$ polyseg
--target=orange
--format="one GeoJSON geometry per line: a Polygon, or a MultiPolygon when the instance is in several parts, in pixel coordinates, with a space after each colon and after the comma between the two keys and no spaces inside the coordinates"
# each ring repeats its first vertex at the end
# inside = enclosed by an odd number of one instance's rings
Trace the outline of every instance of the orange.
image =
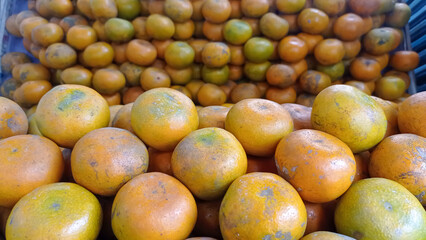
{"type": "Polygon", "coordinates": [[[154,67],[149,67],[142,72],[140,79],[140,84],[142,88],[146,91],[154,88],[165,87],[170,87],[171,85],[171,81],[170,77],[165,70],[154,67]]]}
{"type": "Polygon", "coordinates": [[[203,237],[195,238],[190,238],[186,239],[201,240],[211,240],[220,239],[221,235],[219,223],[219,211],[221,203],[221,198],[220,200],[210,201],[197,201],[197,221],[193,232],[197,235],[216,237],[214,238],[203,237]]]}
{"type": "Polygon", "coordinates": [[[110,44],[109,44],[105,42],[98,42],[91,44],[84,49],[83,54],[84,65],[86,65],[90,67],[104,67],[112,63],[114,55],[114,51],[110,44]]]}
{"type": "Polygon", "coordinates": [[[118,17],[121,18],[129,20],[131,20],[135,18],[140,14],[141,10],[141,5],[140,1],[136,0],[117,0],[116,3],[117,5],[118,17]]]}
{"type": "Polygon", "coordinates": [[[208,83],[212,83],[218,85],[222,85],[224,84],[228,81],[229,77],[229,69],[228,65],[224,65],[223,67],[219,67],[213,68],[206,66],[208,65],[203,65],[201,72],[202,78],[204,82],[208,83]]]}
{"type": "Polygon", "coordinates": [[[230,61],[229,63],[233,65],[243,65],[245,61],[245,57],[243,51],[243,46],[228,45],[231,54],[230,61]]]}
{"type": "Polygon", "coordinates": [[[401,40],[401,36],[399,32],[395,29],[387,27],[380,28],[375,28],[370,31],[364,36],[363,40],[363,44],[364,50],[368,53],[375,55],[381,55],[389,52],[393,50],[399,46],[401,40]]]}
{"type": "Polygon", "coordinates": [[[135,33],[134,27],[133,26],[131,22],[124,19],[118,18],[110,18],[105,23],[104,27],[105,33],[107,37],[110,41],[117,42],[127,42],[132,39],[135,33]]]}
{"type": "Polygon", "coordinates": [[[162,151],[171,151],[178,143],[182,139],[191,132],[198,128],[198,117],[194,103],[188,97],[176,90],[165,88],[156,88],[142,93],[135,102],[132,108],[131,117],[132,127],[139,138],[148,145],[162,151]]]}
{"type": "Polygon", "coordinates": [[[311,121],[314,129],[326,132],[338,138],[348,145],[354,153],[358,153],[370,149],[382,140],[386,132],[387,123],[385,114],[381,108],[373,99],[363,92],[351,86],[338,84],[329,87],[325,89],[316,96],[312,108],[311,121]]]}
{"type": "Polygon", "coordinates": [[[386,116],[387,120],[387,130],[385,136],[386,137],[399,133],[398,124],[398,104],[395,103],[390,101],[384,100],[378,97],[372,96],[372,97],[379,105],[383,110],[386,116]]]}
{"type": "Polygon", "coordinates": [[[340,39],[344,41],[353,41],[359,38],[363,33],[363,21],[361,17],[355,14],[351,13],[347,13],[337,18],[333,26],[333,31],[336,36],[340,39]]]}
{"type": "Polygon", "coordinates": [[[211,23],[207,21],[204,21],[202,24],[202,32],[203,36],[197,36],[200,37],[204,37],[211,41],[223,41],[224,39],[223,33],[224,23],[211,23]]]}
{"type": "Polygon", "coordinates": [[[199,103],[203,106],[207,106],[218,105],[224,104],[226,102],[227,96],[225,92],[218,86],[215,84],[207,83],[200,87],[200,88],[197,94],[197,99],[199,103]]]}
{"type": "Polygon", "coordinates": [[[343,45],[341,41],[337,39],[325,39],[321,41],[320,41],[315,48],[314,53],[316,59],[320,64],[324,65],[328,65],[335,64],[341,61],[345,55],[345,51],[343,45]]]}
{"type": "Polygon", "coordinates": [[[222,23],[226,21],[230,16],[231,12],[231,5],[229,1],[227,0],[205,0],[201,10],[202,10],[202,14],[206,21],[213,23],[222,23]]]}
{"type": "Polygon", "coordinates": [[[426,127],[424,123],[426,119],[426,105],[424,104],[426,101],[426,92],[421,92],[414,94],[403,101],[400,105],[398,111],[398,122],[399,130],[403,133],[412,133],[426,138],[426,127]]]}
{"type": "Polygon", "coordinates": [[[401,185],[396,182],[382,178],[371,178],[361,180],[353,184],[340,200],[335,211],[335,223],[337,232],[359,239],[420,239],[424,238],[426,231],[426,213],[419,201],[406,189],[401,185]]]}
{"type": "Polygon", "coordinates": [[[191,93],[191,98],[195,101],[197,98],[197,94],[199,90],[204,84],[204,82],[200,80],[191,80],[190,82],[185,85],[185,86],[191,93]]]}
{"type": "Polygon", "coordinates": [[[267,172],[271,173],[278,174],[274,158],[272,157],[258,157],[250,156],[251,155],[247,156],[248,163],[247,164],[247,173],[258,172],[267,172]]]}
{"type": "Polygon", "coordinates": [[[149,159],[147,149],[142,141],[128,131],[116,128],[101,128],[93,131],[87,134],[78,141],[73,149],[71,157],[71,165],[73,177],[78,184],[88,189],[92,192],[104,196],[113,196],[125,183],[138,175],[147,171],[149,159]]]}
{"type": "Polygon", "coordinates": [[[28,121],[27,117],[21,107],[16,103],[4,97],[0,97],[0,140],[13,136],[18,135],[22,135],[27,134],[28,128],[28,121]]]}
{"type": "Polygon", "coordinates": [[[16,24],[16,22],[17,14],[11,14],[7,19],[5,25],[6,30],[11,34],[16,37],[22,37],[22,36],[19,30],[19,25],[16,24]]]}
{"type": "Polygon", "coordinates": [[[397,2],[390,13],[386,15],[385,23],[389,26],[395,28],[403,28],[408,22],[411,16],[411,11],[410,6],[409,6],[405,3],[401,2],[397,2]]]}
{"type": "Polygon", "coordinates": [[[205,128],[194,131],[184,138],[174,149],[171,161],[171,165],[174,175],[178,179],[198,198],[204,200],[212,200],[217,199],[223,196],[231,183],[237,178],[245,174],[247,167],[247,158],[243,148],[236,138],[230,133],[223,129],[214,127],[212,128],[205,128]]]}
{"type": "Polygon", "coordinates": [[[95,31],[97,36],[100,41],[108,41],[108,39],[105,32],[104,23],[98,20],[97,19],[94,23],[93,21],[92,27],[95,31]]]}
{"type": "Polygon", "coordinates": [[[320,35],[316,34],[314,35],[307,33],[302,32],[297,34],[297,37],[303,40],[306,44],[308,48],[308,54],[312,54],[317,44],[324,39],[322,35],[320,35]]]}
{"type": "Polygon", "coordinates": [[[90,87],[92,83],[92,72],[81,66],[77,65],[72,67],[68,68],[61,72],[61,79],[64,84],[75,84],[82,85],[90,87]]]}
{"type": "Polygon", "coordinates": [[[402,71],[406,72],[414,70],[419,64],[419,55],[417,52],[413,51],[398,51],[394,53],[390,56],[390,58],[389,65],[393,68],[398,71],[402,71]]]}
{"type": "Polygon", "coordinates": [[[301,39],[295,36],[287,36],[282,39],[279,43],[278,48],[279,55],[282,60],[288,62],[297,62],[305,58],[305,57],[308,53],[308,47],[306,43],[301,39]]]}
{"type": "Polygon", "coordinates": [[[255,84],[251,83],[241,83],[232,88],[232,89],[230,93],[230,98],[233,103],[236,103],[242,100],[250,98],[259,98],[261,97],[261,93],[257,86],[255,84]]]}
{"type": "Polygon", "coordinates": [[[363,81],[370,81],[375,80],[381,76],[381,68],[380,63],[373,59],[368,58],[364,57],[358,57],[354,60],[353,60],[351,64],[349,69],[351,74],[355,79],[363,81]]]}
{"type": "Polygon", "coordinates": [[[342,60],[340,62],[330,65],[317,65],[315,69],[323,73],[324,73],[330,77],[332,83],[333,82],[334,82],[340,79],[341,79],[345,72],[345,66],[342,60]]]}
{"type": "Polygon", "coordinates": [[[327,15],[332,16],[339,15],[345,11],[346,9],[346,0],[313,0],[313,6],[325,12],[327,15]]]}
{"type": "Polygon", "coordinates": [[[291,14],[296,13],[303,9],[305,6],[306,0],[276,0],[276,5],[278,10],[283,13],[287,14],[291,14]]]}
{"type": "Polygon", "coordinates": [[[152,37],[148,36],[146,29],[146,23],[147,17],[138,17],[134,19],[133,18],[132,24],[134,28],[135,32],[134,38],[145,40],[150,40],[151,38],[152,37]]]}
{"type": "Polygon", "coordinates": [[[246,22],[251,26],[252,30],[252,36],[259,36],[261,35],[259,23],[259,19],[257,18],[252,18],[244,17],[240,20],[242,20],[246,22]]]}
{"type": "Polygon", "coordinates": [[[293,123],[290,114],[277,103],[268,100],[260,99],[245,99],[235,104],[228,113],[225,123],[225,129],[234,134],[241,143],[247,153],[256,156],[268,156],[273,155],[279,140],[288,134],[293,130],[293,123]],[[262,125],[258,123],[262,121],[262,125]]]}
{"type": "Polygon", "coordinates": [[[241,45],[245,43],[246,41],[252,37],[252,29],[250,25],[246,22],[242,20],[237,19],[234,19],[227,21],[223,29],[223,34],[224,38],[228,43],[236,45],[241,45]]]}
{"type": "Polygon", "coordinates": [[[380,7],[380,0],[350,0],[348,1],[348,5],[352,10],[352,11],[359,15],[365,16],[372,15],[372,13],[376,12],[380,7]]]}
{"type": "Polygon", "coordinates": [[[188,20],[188,21],[181,23],[175,23],[175,32],[173,36],[174,39],[179,40],[185,40],[189,39],[193,36],[195,29],[195,25],[193,21],[192,20],[188,20]]]}
{"type": "Polygon", "coordinates": [[[421,169],[425,168],[425,163],[421,160],[423,159],[422,155],[426,146],[426,138],[412,134],[397,134],[384,139],[372,152],[368,169],[371,177],[383,177],[398,182],[407,189],[424,205],[426,205],[426,176],[422,173],[421,169]]]}
{"type": "Polygon", "coordinates": [[[196,63],[202,63],[202,52],[206,44],[209,43],[207,40],[203,39],[190,39],[189,41],[188,39],[188,43],[193,49],[195,54],[194,61],[196,63]]]}
{"type": "Polygon", "coordinates": [[[113,18],[117,16],[118,15],[118,11],[117,6],[115,0],[91,0],[90,3],[90,8],[94,18],[103,22],[107,21],[109,18],[113,18]]]}
{"type": "Polygon", "coordinates": [[[266,90],[265,94],[265,98],[280,104],[287,103],[294,103],[296,102],[297,94],[295,88],[292,86],[291,86],[284,88],[270,87],[266,90]]]}
{"type": "Polygon", "coordinates": [[[296,82],[297,78],[297,77],[296,73],[294,69],[288,65],[284,64],[272,64],[268,69],[266,73],[266,79],[269,84],[273,86],[277,86],[281,88],[284,88],[292,85],[296,82]]]}
{"type": "Polygon", "coordinates": [[[318,232],[313,232],[300,239],[303,240],[354,240],[354,238],[348,237],[348,236],[332,232],[322,231],[316,231],[318,232]]]}
{"type": "Polygon", "coordinates": [[[243,15],[247,17],[258,18],[267,13],[269,9],[269,4],[268,0],[241,0],[241,11],[243,15]]]}
{"type": "Polygon", "coordinates": [[[19,87],[18,87],[14,93],[14,101],[19,104],[23,106],[29,106],[36,105],[40,100],[42,96],[52,88],[52,84],[48,81],[44,80],[40,80],[38,81],[28,81],[24,83],[19,87]]]}
{"type": "Polygon", "coordinates": [[[301,87],[301,89],[305,91],[306,92],[313,94],[317,94],[321,92],[323,90],[331,85],[331,81],[330,77],[326,74],[318,71],[312,70],[308,70],[300,76],[299,83],[301,87]]]}
{"type": "MultiPolygon", "coordinates": [[[[69,15],[61,19],[59,17],[58,20],[56,23],[57,24],[62,28],[65,33],[67,33],[71,27],[78,25],[81,25],[88,26],[89,24],[85,17],[84,17],[80,15],[69,15]]],[[[50,19],[51,24],[56,22],[52,21],[56,18],[54,17],[50,19]]]]}
{"type": "Polygon", "coordinates": [[[270,58],[274,51],[274,48],[271,42],[266,38],[257,37],[253,37],[248,40],[244,45],[243,51],[246,59],[254,63],[261,63],[266,61],[270,58]]]}
{"type": "Polygon", "coordinates": [[[307,216],[303,202],[293,187],[283,179],[276,175],[271,173],[249,173],[238,178],[231,184],[222,201],[220,209],[219,218],[220,228],[224,239],[233,239],[235,235],[243,239],[271,239],[275,237],[283,239],[298,239],[302,237],[306,227],[307,216]]]}
{"type": "Polygon", "coordinates": [[[8,223],[6,229],[6,235],[7,239],[44,238],[58,238],[62,239],[73,238],[93,240],[97,238],[102,224],[102,209],[100,203],[94,195],[84,188],[74,183],[54,183],[39,187],[22,198],[14,207],[8,219],[8,223]]]}
{"type": "Polygon", "coordinates": [[[1,58],[1,68],[4,73],[11,73],[14,67],[20,64],[32,62],[31,61],[29,57],[29,56],[24,53],[18,52],[7,52],[9,53],[5,53],[1,58]]]}
{"type": "Polygon", "coordinates": [[[115,128],[119,128],[127,130],[132,133],[134,134],[133,128],[131,126],[131,109],[133,105],[133,102],[126,104],[123,106],[121,105],[116,113],[112,119],[110,126],[115,128]]]}
{"type": "Polygon", "coordinates": [[[300,60],[300,61],[289,64],[294,70],[295,71],[297,76],[299,77],[302,73],[308,70],[308,64],[306,60],[304,59],[300,60]]]}
{"type": "Polygon", "coordinates": [[[159,151],[151,147],[148,148],[149,158],[149,163],[148,172],[159,172],[167,174],[173,177],[173,173],[171,167],[171,160],[173,152],[174,151],[170,151],[162,152],[164,151],[159,151]]]}
{"type": "Polygon", "coordinates": [[[169,39],[174,35],[175,31],[174,23],[173,22],[169,17],[158,14],[151,14],[146,20],[145,26],[147,35],[152,38],[156,40],[165,40],[169,39]]]}
{"type": "Polygon", "coordinates": [[[176,41],[167,46],[167,47],[164,55],[166,63],[171,67],[178,69],[180,69],[188,67],[193,63],[195,57],[195,53],[191,46],[188,43],[179,41],[176,41]]]}
{"type": "Polygon", "coordinates": [[[171,18],[174,22],[181,23],[190,20],[191,17],[193,13],[193,8],[191,2],[188,0],[166,0],[164,3],[164,11],[167,16],[171,18]]]}
{"type": "Polygon", "coordinates": [[[232,81],[237,81],[241,79],[242,79],[243,75],[243,68],[242,66],[234,65],[229,65],[229,80],[232,81]]]}
{"type": "MultiPolygon", "coordinates": [[[[356,80],[349,80],[351,81],[346,81],[344,84],[352,86],[360,90],[369,95],[372,95],[373,91],[368,87],[367,82],[360,81],[356,80]]],[[[375,84],[375,82],[373,81],[371,82],[375,84]]]]}
{"type": "Polygon", "coordinates": [[[393,76],[386,76],[377,80],[375,85],[375,89],[374,91],[377,96],[383,99],[388,100],[395,100],[403,96],[404,92],[405,92],[406,88],[404,80],[399,77],[393,76]]]}
{"type": "Polygon", "coordinates": [[[127,46],[126,52],[126,56],[129,61],[135,64],[143,66],[147,66],[152,64],[156,58],[157,56],[157,51],[154,45],[149,42],[145,40],[138,39],[134,39],[129,42],[127,46]]]}
{"type": "Polygon", "coordinates": [[[88,26],[81,25],[77,25],[72,27],[71,27],[67,33],[66,38],[67,43],[74,48],[78,50],[83,50],[88,46],[91,44],[95,43],[97,40],[97,36],[95,31],[92,27],[88,26]]]}
{"type": "Polygon", "coordinates": [[[50,68],[58,69],[62,69],[73,66],[77,61],[77,54],[74,49],[69,46],[69,45],[62,43],[53,43],[46,49],[45,56],[46,62],[50,68]]]}
{"type": "Polygon", "coordinates": [[[124,105],[125,104],[132,103],[136,100],[138,96],[144,92],[144,90],[139,86],[133,86],[135,87],[130,87],[128,88],[124,91],[122,99],[124,105]]]}
{"type": "Polygon", "coordinates": [[[110,115],[107,103],[102,96],[94,90],[85,86],[64,84],[53,88],[42,97],[39,103],[35,114],[37,125],[41,133],[55,142],[62,147],[72,148],[77,141],[87,133],[95,129],[105,127],[109,124],[109,115],[110,115]]]}
{"type": "Polygon", "coordinates": [[[224,66],[230,61],[231,57],[231,52],[229,47],[225,44],[221,42],[212,42],[205,44],[203,49],[201,53],[202,60],[205,66],[213,68],[216,67],[222,67],[224,66]]]}
{"type": "MultiPolygon", "coordinates": [[[[107,102],[109,106],[119,106],[121,103],[121,93],[119,92],[115,92],[117,93],[109,94],[101,94],[101,95],[107,102]]],[[[110,117],[110,122],[112,121],[112,117],[110,117]]]]}
{"type": "Polygon", "coordinates": [[[223,128],[224,130],[226,116],[229,111],[229,107],[217,106],[209,106],[205,107],[201,108],[203,109],[198,110],[199,122],[199,129],[204,128],[210,127],[223,128]]]}
{"type": "Polygon", "coordinates": [[[361,49],[361,44],[360,40],[355,40],[353,41],[342,41],[343,46],[345,54],[343,58],[344,60],[348,60],[353,58],[357,56],[359,53],[361,49]]]}
{"type": "Polygon", "coordinates": [[[124,76],[119,70],[107,69],[99,69],[93,76],[93,81],[92,79],[93,88],[97,91],[102,94],[113,94],[121,90],[125,85],[126,81],[124,76]]]}
{"type": "Polygon", "coordinates": [[[279,174],[296,188],[303,200],[315,203],[321,203],[328,202],[337,198],[343,194],[350,186],[354,178],[356,170],[355,160],[350,148],[339,139],[329,134],[315,130],[305,129],[293,132],[289,134],[281,140],[276,149],[275,157],[279,174]],[[337,164],[340,168],[334,168],[337,164]]]}
{"type": "Polygon", "coordinates": [[[267,61],[260,63],[246,62],[243,69],[244,74],[248,79],[256,82],[260,82],[265,80],[266,78],[266,73],[271,64],[269,61],[267,61]]]}
{"type": "MultiPolygon", "coordinates": [[[[312,203],[305,201],[305,205],[307,213],[307,224],[305,234],[305,236],[313,232],[320,231],[331,231],[335,229],[333,220],[334,216],[333,215],[335,207],[337,200],[326,203],[312,203]]],[[[347,238],[343,240],[348,240],[347,238]]]]}
{"type": "Polygon", "coordinates": [[[294,124],[294,130],[305,129],[312,129],[311,120],[311,113],[312,109],[311,107],[307,107],[299,104],[289,103],[285,103],[281,105],[290,113],[294,124]]]}
{"type": "Polygon", "coordinates": [[[159,0],[155,1],[149,1],[148,4],[148,12],[150,13],[146,15],[149,15],[158,14],[162,15],[166,14],[164,12],[164,5],[165,1],[163,0],[159,0]]]}
{"type": "Polygon", "coordinates": [[[195,21],[202,21],[204,18],[202,14],[202,7],[205,1],[206,0],[192,0],[191,2],[193,10],[193,15],[192,13],[191,19],[195,21]]]}
{"type": "Polygon", "coordinates": [[[230,81],[228,81],[223,85],[220,86],[220,87],[225,93],[228,99],[230,98],[231,91],[237,86],[237,83],[233,81],[230,78],[230,81]]]}
{"type": "Polygon", "coordinates": [[[64,165],[61,152],[59,148],[55,143],[44,137],[33,135],[19,135],[0,140],[0,153],[2,157],[0,163],[2,167],[0,171],[0,179],[3,183],[0,188],[0,206],[11,207],[21,198],[35,189],[43,185],[56,182],[60,180],[64,169],[64,165]]]}
{"type": "Polygon", "coordinates": [[[239,0],[230,0],[231,8],[231,13],[229,18],[232,19],[238,19],[242,17],[241,5],[239,0]]]}
{"type": "Polygon", "coordinates": [[[193,68],[190,66],[186,68],[180,69],[176,69],[171,67],[167,65],[167,66],[164,67],[164,69],[170,77],[171,81],[172,84],[183,85],[191,81],[193,72],[193,68]]]}
{"type": "Polygon", "coordinates": [[[48,23],[46,24],[42,24],[37,26],[33,29],[31,33],[31,37],[32,41],[36,44],[38,44],[44,47],[48,47],[49,45],[54,43],[61,42],[64,36],[64,33],[62,29],[59,25],[52,23],[48,23]]]}
{"type": "Polygon", "coordinates": [[[152,40],[151,42],[155,47],[157,51],[157,55],[158,59],[164,59],[165,49],[166,51],[167,46],[171,44],[173,41],[174,40],[168,39],[166,40],[161,41],[157,40],[152,40]]]}
{"type": "Polygon", "coordinates": [[[305,9],[301,11],[297,18],[297,22],[298,26],[303,32],[311,34],[319,34],[324,31],[327,27],[329,23],[329,19],[326,13],[318,9],[312,8],[305,8],[305,9]]]}
{"type": "Polygon", "coordinates": [[[119,191],[114,200],[112,208],[112,228],[117,239],[185,239],[191,232],[195,224],[197,217],[197,207],[194,199],[190,192],[184,185],[174,178],[162,173],[154,172],[140,175],[126,183],[119,191]]]}
{"type": "Polygon", "coordinates": [[[33,16],[33,17],[26,18],[21,22],[19,26],[19,30],[23,38],[28,40],[31,41],[32,41],[32,30],[36,27],[43,24],[47,24],[48,22],[47,20],[41,17],[37,16],[33,16]]]}

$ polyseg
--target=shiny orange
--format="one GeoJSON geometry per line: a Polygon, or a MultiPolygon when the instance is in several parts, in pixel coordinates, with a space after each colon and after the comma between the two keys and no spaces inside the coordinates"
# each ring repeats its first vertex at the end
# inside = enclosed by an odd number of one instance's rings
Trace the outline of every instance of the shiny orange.
{"type": "Polygon", "coordinates": [[[230,61],[231,57],[231,53],[230,49],[226,44],[219,42],[210,42],[205,45],[202,51],[202,60],[205,65],[209,67],[221,67],[228,63],[230,61]]]}
{"type": "Polygon", "coordinates": [[[394,53],[393,53],[390,58],[389,65],[393,68],[398,71],[402,71],[406,72],[414,70],[419,64],[419,55],[417,52],[413,51],[398,51],[394,53]]]}
{"type": "Polygon", "coordinates": [[[112,63],[114,55],[114,51],[110,44],[109,44],[105,42],[98,42],[91,44],[84,49],[83,54],[84,65],[86,65],[92,67],[104,67],[112,63]]]}
{"type": "Polygon", "coordinates": [[[326,13],[318,9],[312,8],[306,8],[300,12],[297,18],[297,23],[299,28],[304,32],[311,34],[319,34],[324,31],[327,27],[329,23],[329,18],[326,13]]]}
{"type": "Polygon", "coordinates": [[[197,99],[199,103],[203,106],[207,106],[218,105],[224,104],[226,102],[227,96],[225,92],[218,86],[216,84],[206,83],[200,87],[197,93],[197,99]]]}
{"type": "Polygon", "coordinates": [[[380,63],[373,59],[362,57],[357,57],[351,64],[349,69],[351,74],[355,79],[363,81],[370,81],[375,80],[381,76],[381,68],[380,63]]]}
{"type": "Polygon", "coordinates": [[[279,55],[282,60],[288,62],[297,62],[303,59],[308,53],[308,49],[309,51],[307,44],[301,39],[295,36],[287,36],[280,41],[278,47],[279,55]]]}
{"type": "Polygon", "coordinates": [[[342,60],[345,54],[345,51],[343,45],[341,41],[337,39],[325,39],[318,43],[319,44],[315,47],[314,54],[316,59],[320,64],[325,65],[329,65],[337,63],[342,60]]]}
{"type": "Polygon", "coordinates": [[[333,29],[334,34],[340,39],[344,41],[353,41],[359,38],[363,33],[364,28],[363,24],[363,19],[359,16],[355,14],[351,13],[347,13],[337,18],[334,24],[333,29]]]}

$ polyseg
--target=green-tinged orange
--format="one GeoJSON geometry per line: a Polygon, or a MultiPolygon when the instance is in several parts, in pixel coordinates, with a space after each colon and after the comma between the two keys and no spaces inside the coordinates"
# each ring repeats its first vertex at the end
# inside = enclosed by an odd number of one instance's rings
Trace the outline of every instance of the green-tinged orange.
{"type": "Polygon", "coordinates": [[[104,24],[105,33],[109,40],[115,42],[127,42],[132,39],[135,33],[134,27],[133,27],[132,23],[124,19],[116,18],[111,18],[104,24]]]}

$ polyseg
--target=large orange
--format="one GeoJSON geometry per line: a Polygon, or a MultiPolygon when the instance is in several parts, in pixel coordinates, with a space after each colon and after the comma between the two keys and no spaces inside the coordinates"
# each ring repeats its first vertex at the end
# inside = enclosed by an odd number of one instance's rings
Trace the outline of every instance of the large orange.
{"type": "Polygon", "coordinates": [[[84,188],[74,183],[54,183],[39,187],[30,193],[24,196],[14,207],[8,219],[8,223],[6,229],[6,238],[11,240],[18,239],[31,239],[35,238],[56,239],[79,239],[96,240],[102,224],[102,209],[98,200],[94,195],[84,188]]]}
{"type": "Polygon", "coordinates": [[[60,180],[64,169],[64,165],[61,152],[58,146],[53,142],[47,138],[34,135],[21,135],[7,138],[0,141],[0,169],[0,179],[2,183],[0,187],[0,206],[11,207],[22,197],[36,188],[43,185],[56,182],[60,180]]]}
{"type": "Polygon", "coordinates": [[[148,165],[148,153],[144,143],[128,131],[116,128],[103,128],[92,131],[79,140],[73,149],[71,157],[71,164],[73,176],[76,182],[94,193],[105,196],[112,196],[128,181],[138,175],[147,171],[148,165]]]}
{"type": "Polygon", "coordinates": [[[187,136],[175,147],[172,157],[171,164],[174,176],[180,180],[197,198],[204,200],[212,200],[217,199],[223,196],[231,183],[237,178],[245,173],[247,168],[247,158],[243,148],[236,138],[230,133],[220,128],[204,128],[194,131],[187,136]]]}
{"type": "Polygon", "coordinates": [[[114,200],[112,208],[112,228],[117,239],[163,239],[178,240],[185,239],[191,232],[195,224],[197,217],[197,207],[194,198],[186,187],[176,179],[163,173],[154,172],[140,175],[126,183],[118,192],[114,200]]]}
{"type": "Polygon", "coordinates": [[[352,86],[337,84],[327,88],[317,95],[314,101],[312,109],[311,121],[314,128],[328,133],[338,138],[347,144],[355,154],[370,149],[382,140],[386,132],[387,123],[385,114],[379,105],[368,95],[352,86]]]}
{"type": "Polygon", "coordinates": [[[382,178],[367,178],[359,181],[353,184],[340,200],[335,211],[335,223],[337,232],[350,236],[356,239],[375,239],[379,240],[392,239],[408,240],[415,239],[423,239],[426,234],[426,212],[420,203],[406,188],[394,181],[382,178]]]}
{"type": "Polygon", "coordinates": [[[219,219],[222,235],[225,240],[232,239],[236,239],[235,235],[240,239],[298,239],[302,237],[306,227],[307,216],[304,204],[297,192],[290,184],[280,177],[271,173],[249,173],[238,178],[232,183],[221,203],[219,219]]]}
{"type": "Polygon", "coordinates": [[[426,118],[426,92],[419,92],[409,97],[400,104],[398,114],[398,122],[399,130],[403,133],[412,133],[426,138],[426,124],[425,126],[426,118]]]}
{"type": "Polygon", "coordinates": [[[296,131],[291,133],[282,139],[278,145],[275,154],[276,162],[279,174],[293,185],[304,200],[311,202],[318,203],[328,202],[337,198],[343,194],[350,186],[354,178],[356,167],[355,160],[350,148],[336,137],[320,131],[304,129],[296,131]]]}
{"type": "Polygon", "coordinates": [[[16,135],[26,134],[28,130],[28,121],[27,117],[25,113],[19,105],[11,100],[0,96],[0,140],[6,138],[16,135]]]}
{"type": "Polygon", "coordinates": [[[371,177],[381,177],[396,181],[409,190],[412,194],[416,196],[422,205],[426,205],[426,176],[423,171],[426,167],[426,162],[423,161],[424,159],[426,148],[426,138],[412,134],[397,134],[386,138],[375,148],[370,157],[369,172],[371,177]]]}
{"type": "Polygon", "coordinates": [[[219,42],[211,42],[206,44],[205,44],[203,49],[201,53],[202,61],[207,67],[213,68],[222,67],[228,63],[230,61],[231,57],[231,53],[230,49],[225,43],[219,42]]]}
{"type": "Polygon", "coordinates": [[[337,18],[333,26],[333,31],[339,39],[340,39],[344,41],[353,41],[359,38],[363,33],[363,24],[364,26],[363,20],[361,17],[355,14],[351,13],[347,13],[337,18]]]}
{"type": "Polygon", "coordinates": [[[51,139],[59,145],[63,147],[72,148],[77,141],[87,133],[95,129],[108,126],[110,115],[108,105],[105,99],[93,89],[79,85],[72,85],[64,84],[53,88],[42,97],[38,105],[35,115],[37,124],[40,131],[43,135],[51,139]]]}
{"type": "Polygon", "coordinates": [[[247,153],[256,156],[269,156],[274,154],[277,145],[279,141],[293,130],[293,123],[290,114],[281,106],[277,103],[268,100],[260,99],[245,99],[235,104],[228,113],[225,123],[225,129],[234,134],[241,143],[247,153]]]}
{"type": "Polygon", "coordinates": [[[223,30],[223,34],[224,38],[228,43],[236,45],[240,45],[245,43],[248,39],[252,37],[252,29],[250,25],[246,22],[242,20],[237,19],[233,19],[228,21],[227,22],[224,26],[223,30]]]}
{"type": "Polygon", "coordinates": [[[132,108],[131,117],[131,124],[136,134],[148,145],[163,151],[170,151],[187,135],[198,128],[198,115],[194,104],[188,97],[176,90],[165,88],[156,88],[142,93],[135,102],[132,108]]]}

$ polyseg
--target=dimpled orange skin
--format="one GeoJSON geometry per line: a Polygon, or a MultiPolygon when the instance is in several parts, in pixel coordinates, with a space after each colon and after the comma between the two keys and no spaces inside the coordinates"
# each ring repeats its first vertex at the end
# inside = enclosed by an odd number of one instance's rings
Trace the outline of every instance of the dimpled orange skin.
{"type": "Polygon", "coordinates": [[[71,164],[73,176],[76,182],[88,189],[92,192],[104,196],[112,196],[128,181],[138,175],[147,171],[149,159],[148,158],[148,152],[145,144],[127,130],[115,128],[102,128],[90,132],[80,139],[74,147],[71,157],[71,164]]]}
{"type": "Polygon", "coordinates": [[[282,176],[294,186],[304,200],[315,203],[321,203],[328,202],[337,198],[345,192],[350,186],[354,178],[356,171],[356,165],[354,156],[349,147],[337,138],[329,134],[315,130],[310,130],[306,129],[293,132],[281,140],[276,149],[275,158],[279,174],[282,176]]]}
{"type": "Polygon", "coordinates": [[[61,179],[64,168],[64,164],[62,158],[62,154],[58,146],[53,142],[47,138],[34,135],[18,135],[1,140],[0,143],[0,206],[11,207],[22,197],[36,188],[43,185],[56,182],[61,179]]]}
{"type": "Polygon", "coordinates": [[[72,183],[61,183],[63,182],[45,185],[38,188],[22,198],[14,207],[8,219],[6,230],[6,238],[11,240],[26,239],[65,239],[88,240],[95,240],[101,228],[102,222],[102,211],[100,203],[94,195],[79,185],[72,183]]]}
{"type": "Polygon", "coordinates": [[[185,239],[191,232],[195,224],[197,217],[197,206],[194,198],[186,187],[176,179],[163,173],[153,172],[140,175],[128,182],[119,190],[114,200],[112,208],[112,226],[115,236],[119,239],[162,239],[175,240],[185,239]]]}
{"type": "Polygon", "coordinates": [[[406,188],[426,207],[426,176],[425,172],[426,168],[426,162],[424,161],[426,158],[426,138],[412,134],[396,134],[385,139],[375,148],[370,157],[369,172],[371,177],[383,177],[397,182],[406,188]]]}
{"type": "Polygon", "coordinates": [[[148,145],[162,151],[170,151],[187,135],[198,128],[199,123],[197,111],[193,102],[185,95],[176,90],[168,88],[155,88],[141,94],[134,103],[131,112],[131,122],[133,130],[142,141],[148,145]]]}
{"type": "Polygon", "coordinates": [[[409,97],[405,100],[399,105],[398,118],[398,122],[399,130],[403,133],[412,133],[426,138],[426,92],[419,92],[409,97]]]}
{"type": "Polygon", "coordinates": [[[276,146],[281,139],[293,131],[293,122],[289,113],[279,104],[268,100],[260,99],[245,99],[235,104],[229,111],[225,121],[225,129],[235,135],[242,145],[247,153],[256,156],[270,156],[274,154],[276,146]]]}
{"type": "Polygon", "coordinates": [[[43,135],[49,138],[62,147],[72,148],[77,141],[84,135],[92,130],[108,126],[110,115],[108,103],[101,95],[91,88],[79,85],[64,84],[54,87],[41,98],[36,111],[36,121],[40,131],[43,135]]]}
{"type": "Polygon", "coordinates": [[[242,239],[246,240],[257,239],[298,239],[302,237],[306,228],[307,216],[306,210],[303,202],[295,189],[287,182],[277,175],[270,173],[249,173],[238,178],[232,183],[224,197],[221,204],[219,216],[220,229],[224,240],[231,239],[242,239]]]}
{"type": "Polygon", "coordinates": [[[186,136],[176,147],[173,153],[171,163],[173,174],[198,198],[204,200],[214,200],[224,195],[230,184],[237,178],[246,173],[247,167],[247,158],[243,148],[236,138],[229,132],[220,128],[204,128],[195,131],[186,136]]]}
{"type": "Polygon", "coordinates": [[[28,121],[27,117],[25,113],[20,106],[11,100],[0,96],[0,140],[8,137],[17,135],[26,134],[28,130],[28,121]]]}

